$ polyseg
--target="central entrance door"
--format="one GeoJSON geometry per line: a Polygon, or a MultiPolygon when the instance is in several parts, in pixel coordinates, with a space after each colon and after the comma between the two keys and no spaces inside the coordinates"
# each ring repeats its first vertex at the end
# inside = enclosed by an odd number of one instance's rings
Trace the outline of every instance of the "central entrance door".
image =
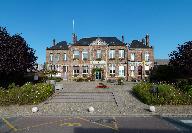
{"type": "Polygon", "coordinates": [[[101,71],[96,71],[95,78],[97,80],[101,80],[102,76],[101,78],[101,71]]]}

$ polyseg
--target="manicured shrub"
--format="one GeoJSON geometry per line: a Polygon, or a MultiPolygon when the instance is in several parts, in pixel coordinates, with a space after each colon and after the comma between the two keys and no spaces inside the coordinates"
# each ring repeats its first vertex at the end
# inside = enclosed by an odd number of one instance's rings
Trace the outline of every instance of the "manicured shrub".
{"type": "Polygon", "coordinates": [[[84,80],[84,78],[82,77],[78,77],[76,80],[76,82],[83,82],[84,80]]]}
{"type": "Polygon", "coordinates": [[[122,83],[126,80],[125,79],[124,77],[120,77],[116,80],[118,81],[118,85],[123,85],[125,83],[122,83]]]}
{"type": "Polygon", "coordinates": [[[48,80],[56,80],[54,81],[59,82],[63,80],[62,78],[58,77],[48,77],[48,80]]]}
{"type": "Polygon", "coordinates": [[[173,86],[168,84],[158,84],[146,83],[142,82],[134,86],[133,89],[134,94],[140,99],[143,103],[151,105],[181,105],[192,104],[192,97],[191,99],[192,93],[192,89],[189,89],[189,91],[184,93],[184,92],[177,89],[173,86]],[[152,86],[154,86],[158,87],[158,94],[157,92],[154,96],[151,92],[150,94],[150,90],[152,86]]]}
{"type": "Polygon", "coordinates": [[[45,100],[53,94],[53,87],[50,85],[45,83],[41,83],[35,84],[34,85],[30,83],[26,83],[26,84],[20,87],[14,85],[14,84],[8,86],[10,87],[6,90],[1,89],[0,92],[0,104],[1,106],[8,105],[19,104],[17,105],[30,104],[37,104],[45,100]]]}

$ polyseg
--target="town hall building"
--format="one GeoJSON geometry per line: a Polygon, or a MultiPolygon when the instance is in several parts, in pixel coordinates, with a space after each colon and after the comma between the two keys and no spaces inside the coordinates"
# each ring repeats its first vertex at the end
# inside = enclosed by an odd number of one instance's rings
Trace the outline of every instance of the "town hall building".
{"type": "Polygon", "coordinates": [[[128,81],[135,80],[142,80],[148,77],[150,70],[154,65],[154,60],[153,47],[149,43],[149,35],[146,35],[145,39],[140,40],[133,40],[130,44],[124,43],[124,36],[120,40],[116,37],[98,37],[82,38],[79,40],[77,40],[77,36],[73,33],[73,43],[69,45],[66,41],[62,41],[57,43],[54,38],[52,46],[46,49],[46,65],[48,70],[58,70],[57,76],[61,77],[65,80],[72,80],[76,77],[89,77],[93,80],[102,80],[117,79],[121,77],[128,81]]]}

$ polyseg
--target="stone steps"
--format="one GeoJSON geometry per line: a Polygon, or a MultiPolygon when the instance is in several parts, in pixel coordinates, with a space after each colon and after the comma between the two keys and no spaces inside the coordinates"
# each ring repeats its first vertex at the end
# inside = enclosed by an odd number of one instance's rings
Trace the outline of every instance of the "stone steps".
{"type": "Polygon", "coordinates": [[[85,96],[84,95],[80,96],[76,95],[77,96],[56,96],[53,98],[60,99],[113,99],[113,97],[111,96],[92,96],[94,95],[88,96],[89,95],[85,96]]]}
{"type": "Polygon", "coordinates": [[[68,102],[73,103],[79,103],[84,102],[82,103],[97,102],[115,102],[115,97],[114,99],[113,93],[109,92],[103,92],[105,93],[97,92],[59,92],[61,93],[56,93],[51,100],[48,101],[51,103],[70,103],[68,102]]]}
{"type": "Polygon", "coordinates": [[[114,102],[114,98],[113,100],[111,99],[112,100],[102,99],[104,100],[100,99],[51,99],[53,100],[49,101],[49,103],[83,103],[98,102],[114,102]]]}

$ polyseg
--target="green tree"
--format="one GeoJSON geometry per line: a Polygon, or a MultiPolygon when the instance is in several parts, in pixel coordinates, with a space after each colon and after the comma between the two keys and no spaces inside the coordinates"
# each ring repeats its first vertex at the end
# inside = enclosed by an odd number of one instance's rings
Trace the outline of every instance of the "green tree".
{"type": "Polygon", "coordinates": [[[36,69],[34,67],[36,63],[37,57],[36,58],[34,49],[30,48],[28,44],[26,42],[23,37],[22,37],[18,34],[12,35],[12,36],[7,32],[6,28],[0,27],[0,71],[0,85],[5,87],[6,86],[10,83],[13,82],[20,84],[23,79],[23,75],[28,71],[36,69]]]}
{"type": "Polygon", "coordinates": [[[170,81],[177,77],[175,73],[173,71],[173,67],[168,65],[158,65],[160,66],[156,66],[151,70],[150,75],[149,77],[150,81],[170,81]]]}
{"type": "Polygon", "coordinates": [[[181,76],[190,76],[192,73],[192,41],[188,41],[190,42],[186,42],[182,45],[178,45],[177,50],[173,51],[169,56],[170,57],[170,61],[169,65],[174,67],[175,72],[181,72],[180,75],[181,76]]]}

